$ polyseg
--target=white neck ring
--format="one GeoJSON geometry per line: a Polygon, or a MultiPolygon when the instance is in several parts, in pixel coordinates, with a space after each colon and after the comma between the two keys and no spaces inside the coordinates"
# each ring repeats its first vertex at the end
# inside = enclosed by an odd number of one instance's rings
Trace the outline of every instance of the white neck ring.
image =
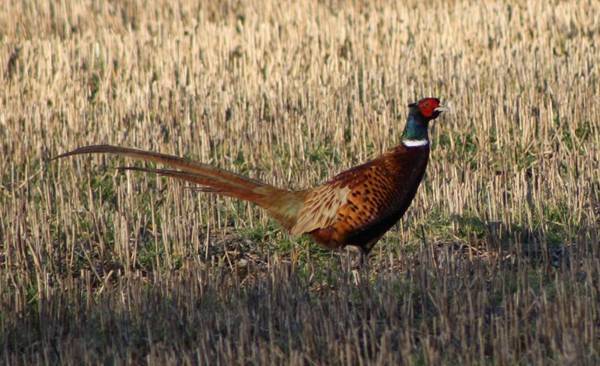
{"type": "Polygon", "coordinates": [[[429,144],[429,142],[427,139],[415,140],[407,139],[403,139],[402,142],[406,147],[416,147],[425,146],[429,144]]]}

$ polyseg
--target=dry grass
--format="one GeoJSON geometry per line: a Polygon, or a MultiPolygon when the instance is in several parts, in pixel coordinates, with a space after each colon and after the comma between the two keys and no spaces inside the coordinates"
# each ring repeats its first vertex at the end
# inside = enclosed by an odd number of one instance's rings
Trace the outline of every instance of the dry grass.
{"type": "Polygon", "coordinates": [[[593,1],[470,2],[466,1],[347,2],[280,2],[100,1],[10,1],[0,8],[0,249],[0,363],[162,363],[417,364],[591,364],[600,362],[599,268],[600,164],[600,46],[600,5],[593,1]],[[433,132],[433,155],[424,184],[404,220],[375,247],[369,277],[356,287],[345,265],[345,254],[323,252],[304,239],[290,239],[259,210],[244,203],[195,193],[169,180],[136,174],[117,174],[113,168],[123,162],[113,157],[85,157],[47,164],[47,157],[84,144],[109,143],[183,155],[253,176],[277,185],[298,188],[312,185],[398,143],[407,103],[431,94],[453,102],[455,114],[443,117],[433,132]]]}

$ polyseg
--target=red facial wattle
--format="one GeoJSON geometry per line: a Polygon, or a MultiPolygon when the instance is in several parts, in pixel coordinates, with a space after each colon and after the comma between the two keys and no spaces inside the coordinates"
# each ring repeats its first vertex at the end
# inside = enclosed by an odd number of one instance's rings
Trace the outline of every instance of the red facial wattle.
{"type": "Polygon", "coordinates": [[[420,111],[423,116],[428,118],[433,116],[435,112],[435,109],[439,107],[440,103],[438,99],[434,98],[427,98],[422,100],[421,100],[418,105],[420,111]]]}

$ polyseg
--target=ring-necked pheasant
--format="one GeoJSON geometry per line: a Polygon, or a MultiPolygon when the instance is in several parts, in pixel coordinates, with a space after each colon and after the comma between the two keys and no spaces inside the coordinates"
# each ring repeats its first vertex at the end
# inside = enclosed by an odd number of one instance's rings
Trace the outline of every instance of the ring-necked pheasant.
{"type": "Polygon", "coordinates": [[[59,155],[55,159],[74,155],[92,153],[111,153],[170,166],[179,170],[124,167],[119,169],[148,172],[180,179],[200,185],[203,190],[252,202],[263,208],[293,235],[307,234],[324,247],[335,249],[349,245],[359,247],[364,259],[374,245],[402,216],[409,206],[423,177],[429,157],[428,123],[446,110],[437,98],[425,98],[409,105],[409,113],[401,144],[373,160],[343,172],[324,183],[311,189],[295,191],[280,188],[208,165],[169,155],[129,148],[106,145],[87,146],[59,155]]]}

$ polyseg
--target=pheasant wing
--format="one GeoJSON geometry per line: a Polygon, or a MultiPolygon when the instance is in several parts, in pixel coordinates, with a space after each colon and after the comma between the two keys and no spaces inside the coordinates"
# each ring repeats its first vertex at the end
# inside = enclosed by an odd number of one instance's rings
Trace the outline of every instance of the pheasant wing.
{"type": "Polygon", "coordinates": [[[367,226],[379,217],[390,207],[390,200],[394,194],[394,187],[382,161],[375,160],[341,173],[328,182],[308,192],[296,223],[292,228],[292,234],[297,235],[334,226],[339,231],[351,231],[367,226]]]}
{"type": "Polygon", "coordinates": [[[339,209],[348,203],[348,196],[351,191],[350,187],[346,184],[338,183],[332,184],[325,184],[314,189],[309,192],[299,213],[297,221],[290,231],[292,235],[299,235],[330,226],[334,223],[338,215],[339,209]]]}

